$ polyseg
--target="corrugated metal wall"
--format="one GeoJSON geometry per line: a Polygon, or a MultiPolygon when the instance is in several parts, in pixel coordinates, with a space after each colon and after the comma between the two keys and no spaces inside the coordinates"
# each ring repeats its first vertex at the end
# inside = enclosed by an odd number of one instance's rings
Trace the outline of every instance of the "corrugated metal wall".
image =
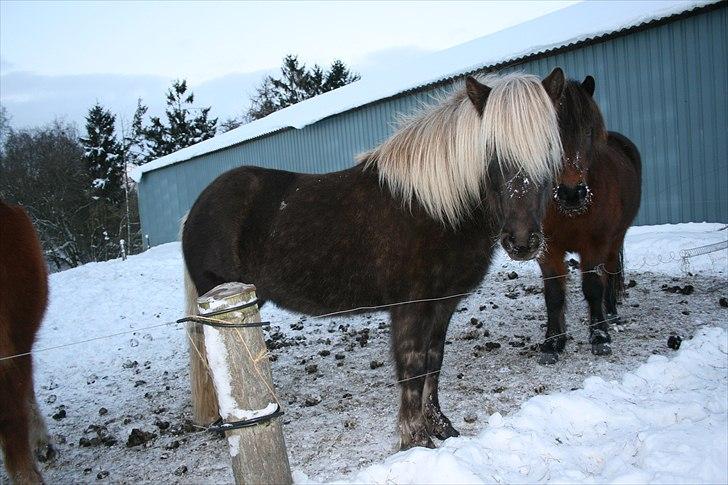
{"type": "MultiPolygon", "coordinates": [[[[589,73],[597,79],[596,96],[609,128],[628,135],[640,149],[643,157],[643,203],[636,224],[652,224],[697,221],[727,222],[728,217],[728,10],[724,4],[720,8],[677,20],[666,24],[508,67],[505,71],[520,70],[544,76],[555,66],[561,66],[569,77],[580,79],[589,73]]],[[[202,189],[221,173],[237,166],[250,164],[303,172],[326,172],[340,170],[351,165],[355,154],[374,146],[390,133],[397,114],[410,112],[443,86],[390,99],[329,118],[299,130],[292,129],[144,174],[139,187],[139,200],[143,231],[154,245],[177,239],[179,218],[186,212],[202,189]]]]}

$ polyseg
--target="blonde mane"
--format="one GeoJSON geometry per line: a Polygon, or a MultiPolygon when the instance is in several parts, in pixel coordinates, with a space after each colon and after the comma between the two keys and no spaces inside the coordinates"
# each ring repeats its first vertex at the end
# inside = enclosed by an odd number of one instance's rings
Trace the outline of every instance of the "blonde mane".
{"type": "Polygon", "coordinates": [[[454,227],[480,202],[490,163],[498,163],[500,169],[515,169],[539,183],[553,176],[561,164],[561,144],[559,135],[557,115],[552,103],[537,76],[518,74],[509,74],[501,77],[489,75],[478,80],[492,88],[481,117],[468,97],[462,84],[434,105],[424,107],[413,115],[402,119],[396,132],[378,147],[359,156],[359,160],[366,162],[365,168],[376,166],[381,181],[409,207],[415,198],[432,217],[454,227]]]}

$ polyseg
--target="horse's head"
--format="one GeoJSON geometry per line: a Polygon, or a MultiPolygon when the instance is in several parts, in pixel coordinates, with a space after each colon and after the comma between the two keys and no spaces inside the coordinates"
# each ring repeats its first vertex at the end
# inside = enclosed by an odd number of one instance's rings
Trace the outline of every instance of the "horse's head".
{"type": "Polygon", "coordinates": [[[557,68],[542,81],[535,76],[519,75],[504,78],[491,89],[472,78],[466,79],[466,87],[469,98],[483,118],[483,130],[485,139],[488,168],[485,191],[485,202],[491,208],[502,227],[499,241],[510,257],[515,260],[526,260],[535,258],[545,246],[541,225],[548,201],[553,189],[554,178],[559,171],[562,157],[555,104],[564,89],[565,78],[561,69],[557,68]]]}
{"type": "Polygon", "coordinates": [[[588,177],[594,155],[595,146],[607,139],[607,131],[600,112],[593,98],[595,86],[594,78],[588,75],[581,83],[571,80],[567,82],[557,106],[564,159],[563,168],[553,195],[559,209],[562,213],[573,216],[586,211],[592,198],[592,193],[588,183],[588,177]]]}

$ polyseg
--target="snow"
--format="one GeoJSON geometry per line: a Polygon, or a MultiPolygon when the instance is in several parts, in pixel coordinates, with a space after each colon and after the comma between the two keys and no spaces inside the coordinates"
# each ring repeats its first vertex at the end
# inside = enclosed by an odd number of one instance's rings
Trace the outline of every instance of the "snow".
{"type": "MultiPolygon", "coordinates": [[[[388,357],[388,328],[385,314],[376,313],[323,319],[305,318],[266,304],[261,318],[272,323],[271,334],[278,331],[293,345],[271,350],[274,382],[285,414],[281,419],[296,482],[383,483],[584,482],[649,483],[728,482],[727,363],[728,310],[718,305],[718,297],[727,297],[728,250],[691,258],[688,274],[679,256],[683,250],[728,240],[725,224],[702,223],[635,227],[628,232],[626,243],[627,277],[637,282],[620,311],[624,328],[613,333],[614,355],[598,358],[589,353],[585,327],[577,323],[586,316],[577,277],[569,283],[567,317],[573,337],[558,365],[547,367],[536,365],[537,351],[513,344],[515,339],[532,343],[542,340],[543,296],[533,291],[541,285],[536,264],[511,262],[500,250],[483,284],[461,304],[450,327],[441,381],[441,404],[462,435],[439,443],[436,450],[417,449],[394,453],[397,391],[388,357]],[[662,285],[688,284],[696,288],[691,296],[661,291],[662,285]],[[666,348],[665,339],[674,332],[685,338],[678,352],[666,348]],[[494,351],[477,350],[486,342],[482,330],[489,330],[487,340],[503,344],[494,351]],[[484,324],[475,340],[470,335],[473,317],[484,324]],[[361,346],[354,338],[366,329],[369,343],[361,346]],[[306,405],[307,397],[318,397],[318,405],[306,405]],[[314,374],[304,368],[313,362],[319,366],[314,374]],[[369,367],[374,360],[387,362],[381,367],[369,367]],[[515,270],[519,277],[513,281],[506,275],[515,270]],[[515,300],[503,293],[521,293],[515,300]]],[[[231,482],[229,455],[240,453],[239,443],[190,428],[186,420],[191,417],[185,332],[174,322],[184,311],[180,246],[172,242],[120,260],[89,264],[51,275],[50,307],[35,346],[35,384],[40,406],[60,454],[55,462],[41,465],[48,483],[88,482],[105,470],[113,482],[231,482]],[[118,444],[82,447],[79,440],[95,432],[89,425],[103,426],[118,444]],[[142,446],[124,446],[134,427],[157,435],[142,446]],[[51,418],[63,407],[66,418],[51,418]],[[183,476],[175,473],[184,465],[188,470],[183,476]]],[[[273,403],[258,413],[271,413],[273,403]]]]}
{"type": "Polygon", "coordinates": [[[640,0],[627,2],[587,1],[559,10],[538,18],[442,51],[422,57],[394,68],[369,72],[366,78],[291,106],[258,120],[135,168],[130,175],[137,183],[144,173],[287,128],[300,129],[327,117],[423,86],[486,67],[557,48],[694,9],[715,2],[702,0],[673,1],[640,0]]]}
{"type": "Polygon", "coordinates": [[[691,341],[684,342],[680,352],[672,359],[657,355],[618,382],[595,377],[588,378],[581,389],[566,393],[538,396],[529,399],[516,414],[504,418],[498,412],[491,415],[487,428],[476,437],[451,439],[437,450],[416,449],[394,455],[383,463],[365,468],[346,482],[353,483],[528,483],[550,481],[561,483],[724,483],[728,477],[728,347],[728,334],[721,328],[701,329],[691,341]]]}

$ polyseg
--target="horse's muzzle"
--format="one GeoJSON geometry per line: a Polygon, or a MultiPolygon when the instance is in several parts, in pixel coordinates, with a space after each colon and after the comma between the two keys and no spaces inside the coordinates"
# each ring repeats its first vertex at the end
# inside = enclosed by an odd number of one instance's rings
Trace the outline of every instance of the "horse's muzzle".
{"type": "Polygon", "coordinates": [[[519,261],[523,261],[533,259],[537,256],[541,249],[543,242],[543,236],[539,233],[530,233],[527,238],[523,237],[519,238],[510,233],[504,232],[501,236],[500,243],[511,259],[519,261]]]}
{"type": "Polygon", "coordinates": [[[559,210],[563,213],[569,215],[577,215],[585,212],[591,198],[591,192],[588,186],[584,184],[579,184],[572,186],[561,184],[555,188],[554,194],[559,210]]]}

